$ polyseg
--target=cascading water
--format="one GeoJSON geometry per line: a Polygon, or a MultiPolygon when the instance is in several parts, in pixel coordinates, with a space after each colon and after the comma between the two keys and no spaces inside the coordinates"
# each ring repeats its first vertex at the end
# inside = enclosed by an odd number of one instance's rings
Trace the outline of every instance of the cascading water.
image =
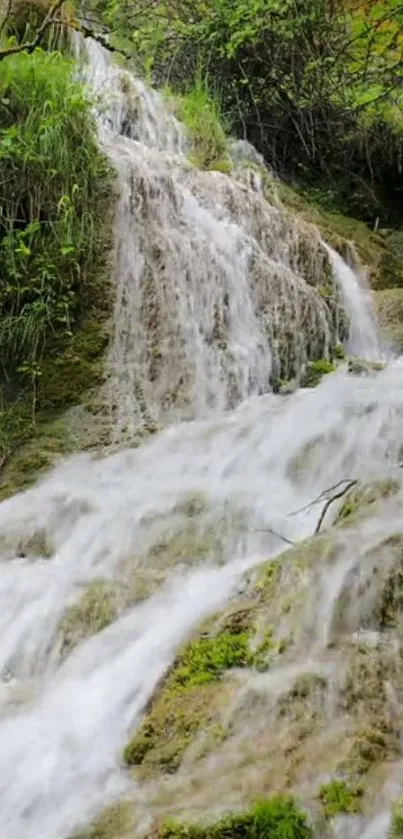
{"type": "MultiPolygon", "coordinates": [[[[274,365],[294,372],[319,345],[324,356],[338,337],[340,306],[336,285],[341,282],[356,353],[376,354],[363,312],[366,304],[344,263],[331,252],[334,274],[328,271],[327,252],[314,229],[300,225],[245,182],[217,173],[199,173],[186,163],[184,133],[157,96],[127,75],[109,66],[98,46],[90,43],[88,72],[96,89],[112,93],[113,100],[103,118],[102,141],[118,173],[120,194],[115,231],[117,301],[110,359],[109,399],[114,403],[117,439],[132,435],[142,422],[172,424],[139,449],[122,450],[102,460],[80,455],[64,463],[31,490],[0,504],[0,623],[1,627],[0,836],[9,839],[64,839],[124,789],[128,783],[121,766],[121,750],[178,646],[201,619],[215,611],[236,591],[245,570],[284,549],[284,539],[295,542],[314,532],[319,508],[302,509],[328,487],[350,476],[365,479],[398,468],[403,444],[403,376],[399,360],[373,377],[353,378],[341,369],[316,388],[280,398],[267,392],[274,365]],[[93,581],[101,579],[113,583],[122,594],[113,623],[66,654],[62,641],[63,616],[93,581]],[[332,314],[318,290],[325,272],[335,302],[332,314]],[[186,545],[170,554],[169,543],[188,534],[186,545]]],[[[333,604],[357,554],[349,555],[347,534],[343,561],[318,600],[316,620],[331,622],[333,604]]],[[[379,525],[384,537],[394,532],[398,514],[387,510],[379,525]]],[[[312,647],[312,656],[324,651],[329,634],[324,624],[312,647]]],[[[355,537],[354,545],[371,543],[371,529],[355,537]]],[[[141,788],[137,795],[147,813],[141,788]]]]}

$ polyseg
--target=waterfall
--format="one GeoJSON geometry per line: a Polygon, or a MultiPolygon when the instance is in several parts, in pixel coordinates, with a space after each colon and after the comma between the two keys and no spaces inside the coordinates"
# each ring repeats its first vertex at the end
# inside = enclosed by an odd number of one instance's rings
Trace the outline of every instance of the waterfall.
{"type": "MultiPolygon", "coordinates": [[[[117,292],[114,320],[115,330],[109,359],[110,379],[109,402],[113,405],[117,439],[131,438],[135,431],[185,419],[202,418],[235,406],[248,397],[268,392],[276,381],[298,377],[308,360],[331,355],[336,344],[345,339],[347,329],[345,311],[352,321],[351,328],[355,335],[355,321],[361,317],[356,297],[346,294],[343,270],[349,268],[323,243],[316,228],[296,219],[277,203],[267,202],[259,173],[250,168],[246,149],[233,148],[234,169],[232,177],[217,171],[200,171],[189,163],[186,131],[170,113],[161,96],[119,68],[111,67],[101,46],[89,41],[86,78],[110,105],[101,112],[101,140],[118,176],[119,198],[115,226],[115,273],[117,292]]],[[[361,349],[360,341],[354,340],[354,353],[361,349]]]]}
{"type": "MultiPolygon", "coordinates": [[[[6,839],[65,839],[128,787],[142,818],[148,814],[147,792],[130,783],[122,767],[121,751],[180,645],[199,622],[216,611],[239,589],[244,572],[284,550],[284,538],[294,543],[313,534],[319,509],[309,504],[327,488],[350,476],[365,480],[397,469],[403,445],[403,375],[399,359],[373,377],[353,378],[342,368],[313,390],[299,390],[285,398],[271,393],[272,376],[296,375],[310,357],[327,356],[341,335],[343,301],[349,317],[351,350],[370,358],[377,354],[376,331],[353,271],[323,244],[317,231],[267,202],[259,186],[252,187],[241,173],[198,172],[186,161],[187,136],[158,95],[120,69],[110,66],[99,46],[90,42],[87,75],[96,90],[112,98],[102,118],[101,140],[117,172],[119,196],[115,225],[116,306],[109,360],[108,397],[114,407],[117,438],[123,440],[145,424],[166,426],[139,448],[126,448],[106,457],[75,456],[59,466],[33,488],[0,504],[0,674],[0,835],[6,839]],[[90,638],[82,637],[67,654],[63,647],[63,618],[93,582],[101,580],[116,588],[118,608],[110,624],[90,638]]],[[[330,580],[345,579],[363,546],[372,543],[371,527],[346,537],[346,554],[330,580]]],[[[336,592],[329,583],[315,606],[315,618],[331,620],[336,592]]],[[[383,538],[395,533],[399,514],[388,508],[378,518],[383,538]]],[[[295,666],[325,649],[321,637],[295,666]]]]}

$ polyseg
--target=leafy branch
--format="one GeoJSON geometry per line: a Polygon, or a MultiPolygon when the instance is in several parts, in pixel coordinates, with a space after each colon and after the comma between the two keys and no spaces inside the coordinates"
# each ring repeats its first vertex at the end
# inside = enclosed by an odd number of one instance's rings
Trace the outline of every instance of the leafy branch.
{"type": "MultiPolygon", "coordinates": [[[[86,38],[91,38],[99,43],[109,51],[118,53],[129,60],[132,56],[121,48],[110,43],[106,35],[96,31],[83,22],[77,19],[73,20],[62,20],[60,16],[60,11],[67,0],[56,0],[49,9],[44,19],[31,40],[27,42],[0,49],[0,61],[14,55],[26,52],[30,54],[40,47],[47,31],[52,25],[61,24],[66,28],[79,32],[86,38]]],[[[4,30],[10,17],[12,6],[12,0],[8,0],[8,4],[5,16],[0,25],[0,36],[4,30]]]]}

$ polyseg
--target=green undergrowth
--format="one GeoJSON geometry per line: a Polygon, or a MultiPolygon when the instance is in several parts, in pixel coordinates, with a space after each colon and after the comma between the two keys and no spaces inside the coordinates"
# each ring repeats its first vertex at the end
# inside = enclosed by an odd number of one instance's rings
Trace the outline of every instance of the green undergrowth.
{"type": "Polygon", "coordinates": [[[176,659],[171,673],[156,696],[148,713],[139,729],[127,745],[124,751],[125,762],[130,765],[143,765],[146,770],[161,769],[166,772],[174,772],[180,764],[184,752],[195,735],[202,729],[206,729],[215,723],[215,711],[222,694],[220,679],[223,674],[232,668],[249,666],[252,660],[247,633],[225,630],[214,637],[202,637],[188,644],[176,659]]]}
{"type": "MultiPolygon", "coordinates": [[[[84,393],[98,386],[103,378],[102,356],[108,341],[108,320],[111,300],[110,293],[108,255],[111,244],[111,213],[115,201],[112,176],[103,154],[99,151],[91,105],[83,86],[75,80],[75,63],[61,53],[36,50],[32,55],[23,53],[0,63],[0,160],[2,175],[0,186],[0,351],[2,362],[0,377],[0,431],[1,495],[26,486],[35,470],[29,441],[44,437],[46,427],[58,421],[61,410],[80,402],[84,393]],[[25,463],[21,454],[17,465],[14,452],[27,444],[25,463]]],[[[37,445],[38,468],[46,467],[51,458],[37,445]]],[[[70,448],[68,441],[60,439],[60,446],[49,445],[63,453],[70,448]]]]}
{"type": "Polygon", "coordinates": [[[179,658],[172,677],[172,689],[185,689],[202,684],[215,681],[222,673],[231,668],[248,666],[251,660],[248,635],[246,632],[236,633],[225,631],[216,637],[198,639],[189,645],[179,658]]]}
{"type": "Polygon", "coordinates": [[[173,96],[169,88],[165,88],[165,93],[170,99],[177,118],[186,126],[192,146],[189,159],[199,168],[217,170],[228,173],[231,169],[231,164],[228,152],[228,142],[218,98],[212,94],[207,85],[202,79],[196,79],[195,83],[183,96],[173,96]]]}
{"type": "Polygon", "coordinates": [[[334,363],[325,359],[320,359],[316,361],[309,362],[303,375],[301,381],[301,387],[314,387],[320,382],[324,375],[326,375],[335,371],[336,367],[334,363]]]}
{"type": "Polygon", "coordinates": [[[336,779],[322,786],[319,791],[319,797],[325,814],[328,819],[341,813],[348,814],[355,814],[360,811],[361,801],[363,794],[363,786],[350,784],[343,780],[336,779]]]}
{"type": "MultiPolygon", "coordinates": [[[[268,670],[287,648],[286,638],[276,637],[267,606],[276,600],[282,575],[282,564],[276,561],[268,564],[256,578],[247,583],[247,594],[225,614],[213,616],[199,630],[199,634],[179,651],[170,673],[158,689],[140,726],[128,743],[124,752],[125,763],[140,767],[143,777],[159,772],[174,773],[181,764],[185,751],[191,746],[198,758],[226,738],[227,734],[221,716],[227,694],[231,692],[233,681],[229,678],[232,670],[246,668],[261,672],[268,670]]],[[[287,609],[286,603],[281,596],[274,609],[287,609]]]]}
{"type": "Polygon", "coordinates": [[[166,822],[160,829],[158,833],[158,839],[229,839],[288,839],[311,839],[313,834],[305,815],[291,797],[273,796],[273,797],[252,806],[248,811],[229,815],[210,825],[194,824],[183,824],[172,821],[166,822]]]}
{"type": "Polygon", "coordinates": [[[399,801],[394,804],[392,811],[391,822],[387,838],[388,839],[402,839],[403,835],[403,801],[399,801]]]}

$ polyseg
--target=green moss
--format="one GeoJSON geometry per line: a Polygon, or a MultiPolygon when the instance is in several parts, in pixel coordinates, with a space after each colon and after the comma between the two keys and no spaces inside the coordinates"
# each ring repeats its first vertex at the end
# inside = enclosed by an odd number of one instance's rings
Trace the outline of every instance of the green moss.
{"type": "Polygon", "coordinates": [[[179,512],[189,518],[195,518],[208,510],[209,505],[208,496],[200,491],[199,493],[189,494],[186,499],[175,507],[174,512],[179,512]]]}
{"type": "Polygon", "coordinates": [[[325,359],[320,359],[316,361],[309,362],[303,375],[301,381],[301,387],[315,387],[320,382],[324,375],[331,373],[336,369],[334,364],[332,362],[325,359]]]}
{"type": "Polygon", "coordinates": [[[191,515],[189,521],[172,533],[159,539],[150,549],[148,554],[151,560],[155,561],[164,566],[215,555],[220,557],[222,550],[222,537],[212,528],[203,528],[195,519],[197,515],[191,515]]]}
{"type": "Polygon", "coordinates": [[[94,580],[88,587],[78,602],[69,607],[62,618],[59,628],[59,632],[62,638],[62,653],[66,654],[83,639],[99,632],[104,628],[115,621],[118,615],[118,606],[116,589],[111,582],[101,580],[94,580]]]}
{"type": "Polygon", "coordinates": [[[358,729],[352,743],[348,758],[342,762],[340,769],[346,769],[352,772],[362,775],[366,774],[373,766],[382,762],[390,756],[393,751],[397,752],[399,747],[397,743],[395,750],[386,733],[374,723],[373,727],[368,725],[358,729]]]}
{"type": "Polygon", "coordinates": [[[231,668],[248,666],[251,662],[248,634],[244,633],[235,634],[225,631],[215,637],[201,638],[191,643],[179,657],[174,671],[172,685],[182,689],[214,681],[219,678],[222,673],[231,668]]]}
{"type": "Polygon", "coordinates": [[[345,352],[344,348],[342,344],[337,344],[334,348],[333,353],[335,358],[339,360],[343,360],[345,357],[345,352]]]}
{"type": "Polygon", "coordinates": [[[169,88],[165,88],[165,93],[171,103],[173,109],[177,116],[186,126],[193,146],[189,156],[190,161],[200,168],[204,169],[215,170],[226,173],[231,172],[232,166],[228,151],[228,144],[219,103],[217,98],[207,89],[205,82],[201,79],[196,79],[195,83],[183,96],[173,96],[169,88]]]}
{"type": "Polygon", "coordinates": [[[72,835],[70,839],[124,839],[130,829],[133,825],[132,812],[129,802],[121,801],[106,808],[101,815],[97,817],[89,827],[80,830],[72,835]]]}
{"type": "Polygon", "coordinates": [[[349,784],[345,781],[336,779],[320,787],[319,795],[326,817],[331,818],[339,813],[354,814],[360,811],[361,800],[363,793],[363,787],[360,785],[349,784]]]}
{"type": "Polygon", "coordinates": [[[386,338],[392,342],[398,351],[403,352],[403,288],[392,288],[375,292],[375,304],[380,325],[384,333],[386,338]]]}
{"type": "Polygon", "coordinates": [[[381,362],[373,362],[358,358],[354,357],[349,359],[348,364],[348,372],[354,375],[372,375],[377,372],[379,372],[385,368],[385,364],[381,362]]]}
{"type": "Polygon", "coordinates": [[[177,658],[172,671],[153,703],[140,728],[129,742],[124,751],[124,761],[130,765],[142,765],[148,771],[158,768],[165,772],[174,772],[180,764],[184,752],[198,731],[217,723],[215,716],[216,701],[221,697],[220,678],[223,673],[232,668],[248,666],[252,659],[249,647],[248,633],[244,632],[233,633],[225,629],[214,637],[202,637],[187,645],[177,658]]]}
{"type": "Polygon", "coordinates": [[[287,646],[284,640],[277,642],[273,636],[273,630],[270,626],[266,628],[263,639],[251,657],[251,663],[256,670],[263,672],[267,670],[279,654],[283,653],[287,646]]]}
{"type": "Polygon", "coordinates": [[[389,830],[387,839],[403,839],[403,801],[399,801],[394,804],[392,809],[391,822],[389,830]]]}
{"type": "Polygon", "coordinates": [[[215,721],[215,711],[220,693],[218,684],[198,685],[183,692],[171,691],[168,684],[154,702],[139,729],[125,747],[123,756],[126,763],[131,766],[141,766],[144,776],[158,770],[169,774],[177,771],[186,749],[200,730],[207,731],[215,721]]]}
{"type": "Polygon", "coordinates": [[[277,585],[280,579],[282,570],[280,560],[276,559],[271,561],[266,565],[264,566],[262,571],[259,576],[255,586],[256,591],[266,600],[270,600],[275,593],[277,585]]]}
{"type": "Polygon", "coordinates": [[[397,548],[397,553],[398,561],[390,570],[387,574],[380,587],[376,608],[376,616],[380,630],[388,630],[399,626],[403,610],[403,566],[402,535],[396,537],[392,537],[383,544],[388,547],[397,548]]]}
{"type": "Polygon", "coordinates": [[[336,523],[348,521],[360,511],[363,511],[382,498],[387,498],[397,493],[400,488],[400,484],[395,479],[383,479],[385,480],[376,481],[366,485],[353,488],[347,495],[337,514],[336,523]]]}
{"type": "Polygon", "coordinates": [[[229,815],[210,825],[192,824],[182,824],[171,821],[165,823],[159,831],[159,839],[229,839],[293,839],[310,839],[313,835],[305,816],[291,797],[274,796],[251,807],[248,811],[229,815]]]}

